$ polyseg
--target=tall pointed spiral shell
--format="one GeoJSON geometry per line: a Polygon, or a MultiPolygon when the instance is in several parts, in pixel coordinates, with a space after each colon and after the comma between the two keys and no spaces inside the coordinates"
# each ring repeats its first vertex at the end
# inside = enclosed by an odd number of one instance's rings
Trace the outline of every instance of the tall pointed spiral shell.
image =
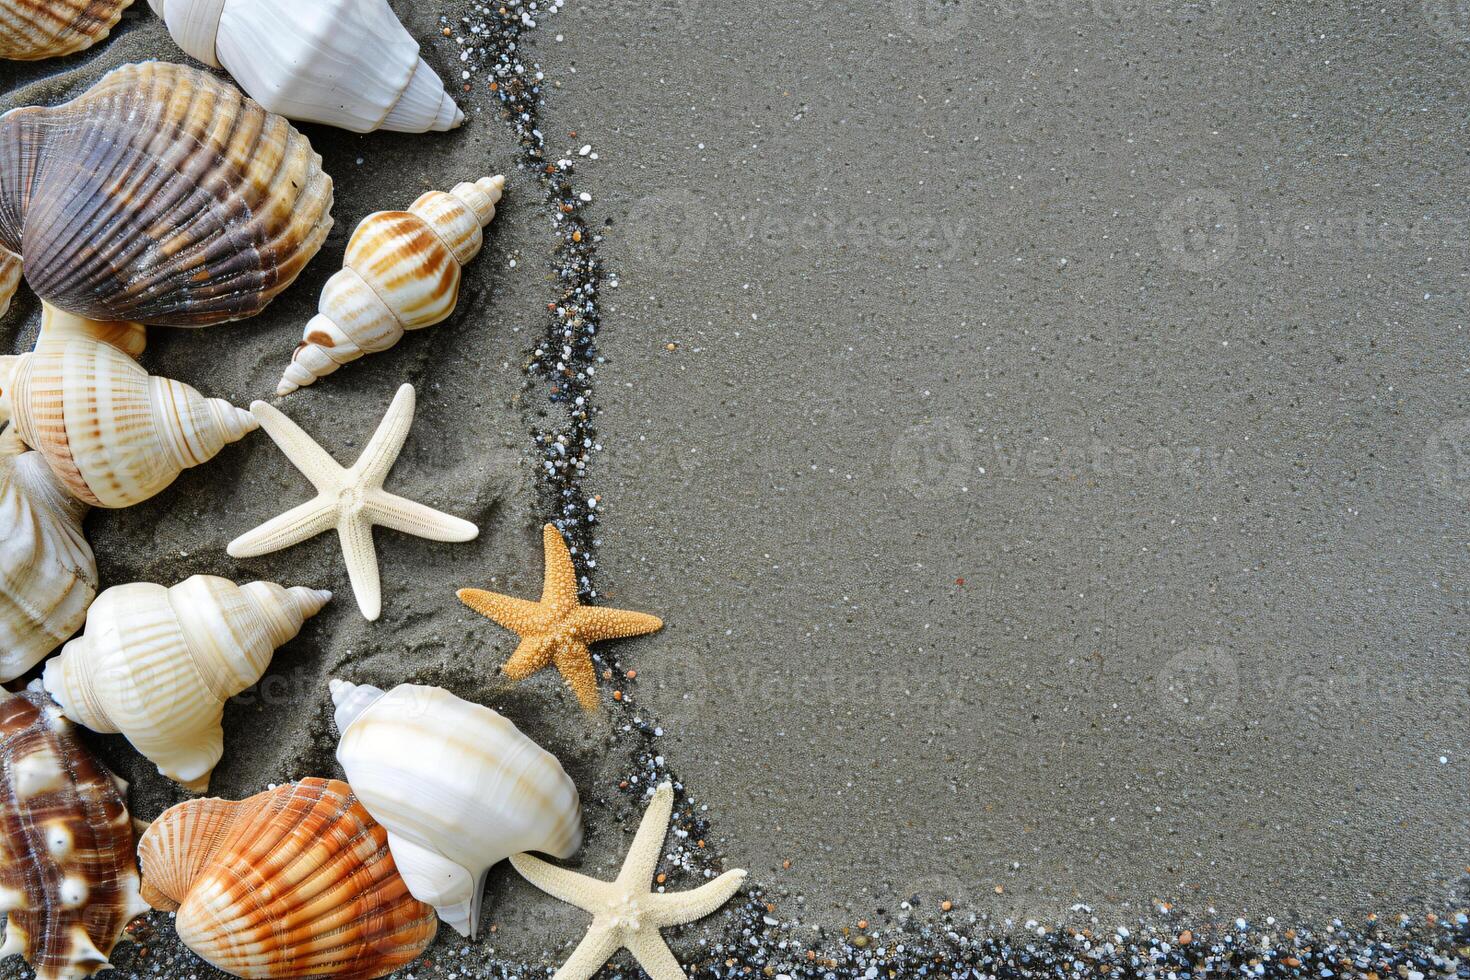
{"type": "Polygon", "coordinates": [[[316,614],[330,598],[330,592],[257,581],[241,586],[222,578],[196,575],[170,588],[148,583],[134,583],[105,589],[88,611],[85,631],[46,664],[42,682],[69,718],[99,733],[120,732],[165,775],[194,792],[203,792],[223,751],[222,713],[225,701],[255,683],[264,673],[275,649],[296,636],[306,619],[316,614]]]}
{"type": "Polygon", "coordinates": [[[22,675],[80,628],[98,585],[95,557],[81,529],[87,507],[64,492],[57,484],[40,453],[26,451],[14,441],[6,438],[0,449],[0,683],[22,675]]]}
{"type": "Polygon", "coordinates": [[[88,48],[108,35],[132,0],[0,0],[0,59],[35,60],[71,54],[88,48]]]}
{"type": "Polygon", "coordinates": [[[96,320],[126,320],[178,326],[201,326],[254,315],[294,279],[323,242],[331,223],[332,185],[310,143],[283,118],[265,111],[226,82],[191,67],[149,62],[115,68],[80,97],[56,107],[22,107],[0,116],[0,248],[22,256],[26,282],[44,300],[61,309],[96,320]]]}
{"type": "Polygon", "coordinates": [[[406,132],[443,131],[459,126],[464,118],[437,75],[419,55],[419,47],[384,0],[313,0],[309,4],[285,0],[148,0],[178,44],[188,54],[210,66],[228,69],[243,89],[269,109],[293,119],[326,123],[360,133],[380,129],[406,132]]]}
{"type": "Polygon", "coordinates": [[[491,709],[461,699],[441,688],[404,684],[387,691],[333,679],[330,684],[340,741],[336,754],[356,794],[376,820],[385,826],[397,866],[415,897],[434,906],[441,919],[469,938],[476,936],[484,881],[491,866],[514,853],[538,850],[564,859],[580,848],[582,832],[578,791],[555,757],[520,732],[513,723],[491,709]]]}
{"type": "Polygon", "coordinates": [[[319,313],[307,323],[304,334],[276,391],[283,396],[368,353],[382,351],[396,344],[406,331],[440,323],[452,313],[457,302],[462,267],[478,254],[483,243],[482,228],[492,220],[505,186],[503,175],[458,184],[448,193],[433,191],[421,195],[407,210],[371,213],[357,226],[347,246],[343,268],[328,280],[319,299],[319,313]]]}
{"type": "Polygon", "coordinates": [[[150,375],[130,357],[112,344],[81,335],[57,336],[44,333],[33,352],[0,358],[0,418],[8,414],[25,444],[41,452],[59,483],[79,500],[95,506],[126,507],[147,499],[167,487],[183,470],[209,460],[225,446],[258,427],[253,415],[220,399],[206,398],[188,384],[150,375]]]}
{"type": "Polygon", "coordinates": [[[19,953],[33,967],[39,980],[76,980],[103,969],[126,924],[149,907],[141,900],[133,849],[134,833],[125,798],[125,787],[77,740],[75,730],[41,691],[12,694],[0,688],[0,910],[8,915],[1,957],[19,953]]]}
{"type": "Polygon", "coordinates": [[[372,980],[410,963],[425,950],[437,928],[432,909],[412,898],[395,867],[385,834],[342,781],[310,778],[235,802],[216,799],[191,800],[168,809],[145,831],[138,848],[143,871],[143,895],[157,908],[177,911],[175,926],[181,941],[216,967],[244,978],[332,977],[338,980],[372,980]]]}

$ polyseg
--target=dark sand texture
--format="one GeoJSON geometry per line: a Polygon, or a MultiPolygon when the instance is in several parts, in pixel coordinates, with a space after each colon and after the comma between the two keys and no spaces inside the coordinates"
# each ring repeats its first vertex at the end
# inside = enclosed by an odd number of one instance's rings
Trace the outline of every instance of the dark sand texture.
{"type": "MultiPolygon", "coordinates": [[[[1272,5],[1113,0],[731,3],[702,0],[571,3],[530,35],[551,87],[542,120],[548,159],[579,157],[577,179],[617,289],[605,288],[596,397],[602,446],[582,487],[605,511],[594,576],[603,602],[662,614],[665,631],[616,648],[633,701],[588,720],[550,673],[509,689],[494,674],[514,640],[453,600],[465,584],[534,596],[540,588],[538,468],[528,433],[549,404],[524,371],[554,292],[551,224],[482,76],[464,103],[470,122],[455,134],[355,136],[306,125],[337,186],[333,236],[299,281],[256,320],[199,332],[152,330],[146,365],[240,404],[267,396],[358,219],[459,180],[505,171],[509,189],[453,319],[277,403],[345,463],[356,457],[402,380],[419,387],[418,421],[388,487],[479,523],[477,542],[443,546],[380,531],[385,613],[376,625],[357,615],[334,539],[236,563],[224,544],[310,490],[263,434],[252,435],[147,504],[88,518],[105,585],[208,573],[333,588],[338,598],[277,656],[268,685],[230,707],[215,793],[235,797],[302,775],[338,775],[325,679],[435,683],[498,708],[562,758],[585,797],[590,874],[615,871],[641,809],[616,791],[633,751],[621,730],[634,716],[663,726],[655,745],[709,813],[711,846],[769,888],[782,916],[830,928],[892,912],[915,892],[1000,918],[1056,917],[1078,902],[1123,918],[1164,900],[1189,916],[1323,918],[1439,907],[1470,862],[1470,765],[1463,591],[1470,493],[1470,402],[1466,396],[1466,70],[1470,33],[1450,3],[1272,5]]],[[[61,100],[126,60],[183,57],[143,8],[96,52],[47,66],[0,66],[5,106],[61,100]]],[[[491,876],[489,948],[520,961],[559,963],[586,917],[537,894],[503,866],[491,876]]],[[[437,31],[473,8],[436,2],[396,7],[445,78],[458,78],[458,45],[437,31]]],[[[100,741],[146,819],[183,797],[116,738],[100,741]]],[[[25,290],[4,325],[15,351],[32,342],[39,311],[25,290]]],[[[442,933],[429,976],[448,975],[464,942],[442,933]]]]}

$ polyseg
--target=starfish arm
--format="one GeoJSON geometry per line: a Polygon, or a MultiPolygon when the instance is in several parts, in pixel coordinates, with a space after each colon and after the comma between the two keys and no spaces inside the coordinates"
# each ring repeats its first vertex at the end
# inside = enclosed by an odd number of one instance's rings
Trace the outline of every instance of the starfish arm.
{"type": "Polygon", "coordinates": [[[541,607],[535,602],[480,589],[464,588],[455,593],[462,602],[476,612],[492,620],[501,626],[521,635],[531,632],[541,612],[541,607]]]}
{"type": "Polygon", "coordinates": [[[667,835],[673,804],[673,787],[667,780],[658,787],[644,814],[617,879],[620,884],[639,889],[647,889],[656,870],[663,843],[667,835]]]}
{"type": "Polygon", "coordinates": [[[408,499],[377,489],[370,493],[367,504],[368,512],[373,523],[422,538],[435,541],[458,542],[471,540],[478,535],[479,529],[475,524],[408,499]]]}
{"type": "Polygon", "coordinates": [[[513,867],[535,887],[560,900],[594,914],[600,905],[605,904],[611,886],[607,883],[550,863],[529,853],[518,853],[509,857],[513,867]]]}
{"type": "Polygon", "coordinates": [[[320,496],[287,511],[232,540],[227,547],[227,554],[237,558],[253,557],[278,551],[309,539],[332,528],[336,522],[336,510],[332,501],[320,496]]]}
{"type": "Polygon", "coordinates": [[[613,930],[595,923],[577,946],[567,960],[555,973],[552,980],[589,980],[615,953],[621,944],[613,930]]]}
{"type": "Polygon", "coordinates": [[[360,610],[367,620],[376,622],[381,612],[381,585],[371,524],[360,518],[343,518],[337,525],[338,534],[351,585],[360,610]]]}
{"type": "Polygon", "coordinates": [[[501,672],[514,681],[521,681],[534,674],[552,662],[552,645],[543,638],[533,637],[523,639],[511,656],[500,668],[501,672]]]}
{"type": "Polygon", "coordinates": [[[554,658],[557,668],[567,685],[575,694],[584,710],[591,712],[598,709],[600,702],[596,674],[591,658],[590,651],[585,643],[573,642],[563,645],[554,658]]]}
{"type": "Polygon", "coordinates": [[[747,874],[744,869],[734,869],[695,889],[683,892],[656,893],[650,896],[649,903],[656,922],[661,927],[685,924],[707,916],[719,908],[739,890],[747,874]]]}
{"type": "Polygon", "coordinates": [[[578,588],[576,571],[564,538],[554,524],[547,523],[543,528],[543,541],[545,560],[545,574],[542,603],[560,609],[570,609],[578,605],[578,588]]]}
{"type": "Polygon", "coordinates": [[[344,469],[303,430],[286,415],[267,403],[257,400],[251,404],[251,413],[292,464],[323,494],[333,493],[341,486],[344,469]]]}
{"type": "Polygon", "coordinates": [[[652,980],[686,980],[686,975],[674,955],[656,929],[644,928],[627,938],[627,947],[652,980]]]}
{"type": "Polygon", "coordinates": [[[405,383],[399,387],[385,415],[367,446],[353,467],[353,471],[361,476],[366,486],[381,487],[398,456],[412,424],[415,408],[415,391],[412,385],[405,383]]]}
{"type": "Polygon", "coordinates": [[[582,606],[574,612],[574,623],[578,636],[588,642],[629,637],[647,634],[659,630],[664,624],[659,617],[639,612],[602,607],[582,606]]]}

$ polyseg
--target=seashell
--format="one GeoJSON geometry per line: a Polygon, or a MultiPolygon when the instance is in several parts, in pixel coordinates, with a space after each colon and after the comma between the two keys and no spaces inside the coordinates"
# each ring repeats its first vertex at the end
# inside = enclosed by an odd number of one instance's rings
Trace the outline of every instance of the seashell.
{"type": "Polygon", "coordinates": [[[476,936],[484,881],[491,866],[514,853],[537,850],[565,859],[579,849],[582,835],[578,791],[557,760],[494,710],[460,699],[442,688],[403,684],[386,693],[377,688],[333,679],[330,683],[340,741],[336,754],[355,792],[375,819],[386,827],[394,858],[413,896],[434,906],[440,918],[466,937],[476,936]]]}
{"type": "Polygon", "coordinates": [[[108,35],[132,0],[0,0],[0,58],[16,60],[36,60],[67,55],[87,49],[108,35]]]}
{"type": "Polygon", "coordinates": [[[207,398],[187,384],[150,375],[120,348],[91,337],[44,327],[34,351],[0,357],[0,422],[9,417],[25,444],[41,452],[60,485],[79,500],[98,507],[126,507],[152,497],[173,482],[183,469],[202,464],[258,426],[252,414],[217,398],[207,398]]]}
{"type": "Polygon", "coordinates": [[[18,108],[0,116],[0,248],[22,256],[26,281],[46,303],[86,318],[200,327],[256,314],[293,280],[320,247],[331,225],[332,185],[310,143],[283,118],[267,112],[226,82],[194,68],[152,62],[115,68],[78,98],[58,106],[18,108]]]}
{"type": "Polygon", "coordinates": [[[120,732],[165,775],[194,792],[203,792],[223,750],[221,720],[225,701],[255,683],[264,673],[275,649],[295,637],[306,619],[316,614],[331,597],[330,592],[257,581],[241,586],[220,577],[196,575],[170,588],[148,583],[135,583],[107,588],[88,609],[85,631],[46,664],[42,682],[71,720],[103,734],[120,732]]]}
{"type": "Polygon", "coordinates": [[[98,585],[95,557],[82,531],[82,520],[89,507],[66,494],[52,476],[41,453],[25,450],[18,440],[6,439],[0,450],[0,683],[21,676],[80,628],[98,585]]]}
{"type": "Polygon", "coordinates": [[[0,317],[4,316],[8,311],[10,304],[22,277],[23,267],[23,261],[19,255],[0,246],[0,317]]]}
{"type": "Polygon", "coordinates": [[[127,923],[149,909],[141,897],[133,850],[134,830],[126,805],[126,784],[112,774],[77,740],[75,729],[42,692],[32,690],[15,694],[0,689],[0,908],[8,917],[1,957],[19,953],[33,967],[39,980],[76,980],[108,967],[109,955],[127,923]]]}
{"type": "Polygon", "coordinates": [[[138,850],[143,872],[143,895],[156,909],[175,910],[177,935],[192,950],[218,968],[244,978],[334,977],[343,980],[379,978],[415,960],[431,942],[437,928],[432,909],[412,898],[395,867],[384,828],[374,822],[345,782],[310,778],[234,802],[217,799],[190,800],[167,809],[142,836],[138,850]]]}
{"type": "Polygon", "coordinates": [[[297,120],[325,123],[363,134],[378,129],[405,132],[443,131],[459,126],[465,118],[437,75],[419,55],[419,45],[397,19],[386,0],[314,0],[309,4],[286,0],[148,0],[179,46],[189,55],[211,67],[227,69],[244,90],[270,110],[297,120]]]}
{"type": "Polygon", "coordinates": [[[446,320],[457,304],[461,268],[479,253],[483,240],[481,229],[493,219],[504,188],[503,175],[458,184],[448,193],[433,191],[421,195],[407,210],[371,213],[358,224],[347,246],[343,268],[328,280],[319,299],[319,313],[308,322],[302,339],[276,390],[283,396],[368,353],[382,351],[396,344],[406,332],[446,320]]]}

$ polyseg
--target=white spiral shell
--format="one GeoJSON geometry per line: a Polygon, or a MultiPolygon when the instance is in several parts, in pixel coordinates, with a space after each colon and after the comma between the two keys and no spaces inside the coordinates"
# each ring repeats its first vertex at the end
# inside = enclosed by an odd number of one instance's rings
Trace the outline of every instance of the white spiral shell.
{"type": "Polygon", "coordinates": [[[494,218],[506,179],[499,175],[457,185],[449,192],[430,191],[420,196],[406,211],[379,211],[361,220],[348,243],[342,269],[330,278],[322,290],[317,314],[306,325],[303,336],[276,390],[283,397],[367,353],[383,351],[398,343],[406,330],[423,328],[446,320],[457,304],[462,266],[478,255],[483,243],[482,229],[494,218]]]}
{"type": "Polygon", "coordinates": [[[514,853],[537,850],[565,859],[581,846],[581,815],[578,791],[555,757],[522,734],[513,723],[491,709],[461,699],[441,688],[403,683],[389,691],[334,679],[330,684],[337,727],[342,734],[336,754],[355,793],[376,821],[384,825],[397,868],[415,897],[435,907],[441,919],[469,938],[476,936],[483,884],[491,866],[514,853]]]}
{"type": "Polygon", "coordinates": [[[465,118],[437,75],[419,55],[419,46],[383,0],[148,0],[178,44],[189,55],[213,67],[227,69],[245,91],[266,108],[292,119],[324,123],[361,133],[381,129],[404,132],[444,131],[459,126],[465,118]]]}
{"type": "Polygon", "coordinates": [[[195,792],[203,792],[223,751],[222,713],[225,701],[255,683],[266,671],[274,650],[296,636],[304,622],[330,600],[331,592],[256,581],[243,586],[215,576],[194,576],[170,588],[148,583],[134,583],[105,589],[87,612],[85,633],[67,643],[60,655],[47,662],[42,683],[71,720],[100,733],[120,732],[165,775],[195,792]]]}

